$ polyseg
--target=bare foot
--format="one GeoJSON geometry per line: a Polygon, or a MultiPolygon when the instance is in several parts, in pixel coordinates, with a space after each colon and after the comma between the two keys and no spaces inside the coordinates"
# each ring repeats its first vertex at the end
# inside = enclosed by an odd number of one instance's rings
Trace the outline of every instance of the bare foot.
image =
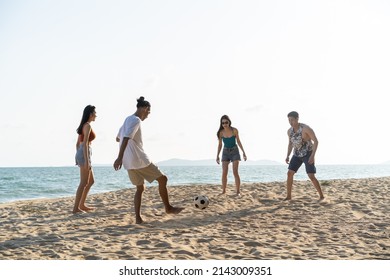
{"type": "Polygon", "coordinates": [[[81,213],[86,213],[86,212],[80,209],[75,209],[77,210],[73,210],[72,213],[75,214],[79,214],[77,213],[83,214],[81,213]]]}
{"type": "Polygon", "coordinates": [[[236,196],[237,198],[241,198],[241,193],[237,193],[236,196]]]}
{"type": "Polygon", "coordinates": [[[177,214],[181,212],[181,211],[185,209],[181,207],[174,207],[172,206],[168,209],[166,209],[166,213],[171,214],[177,214]]]}
{"type": "Polygon", "coordinates": [[[291,197],[287,197],[282,201],[288,201],[292,199],[291,197]]]}
{"type": "Polygon", "coordinates": [[[142,224],[143,222],[142,218],[140,217],[136,217],[136,224],[142,224]]]}
{"type": "Polygon", "coordinates": [[[83,211],[87,212],[95,210],[95,208],[85,206],[78,208],[83,211]]]}

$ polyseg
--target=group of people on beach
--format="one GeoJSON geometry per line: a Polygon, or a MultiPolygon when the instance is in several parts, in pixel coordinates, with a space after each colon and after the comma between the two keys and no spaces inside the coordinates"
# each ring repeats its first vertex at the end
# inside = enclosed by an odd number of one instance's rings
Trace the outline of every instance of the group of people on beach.
{"type": "MultiPolygon", "coordinates": [[[[131,183],[136,186],[134,201],[136,224],[142,223],[141,210],[142,195],[145,189],[145,180],[152,183],[155,179],[158,183],[159,193],[164,204],[166,213],[178,214],[185,208],[172,206],[169,201],[167,186],[168,178],[149,158],[143,149],[141,122],[147,118],[151,111],[151,104],[141,96],[137,101],[136,112],[126,118],[117,135],[117,140],[120,144],[119,153],[113,165],[114,169],[118,170],[123,166],[127,171],[131,183]]],[[[289,164],[287,176],[287,196],[285,200],[292,200],[292,188],[294,176],[302,164],[305,164],[307,174],[319,194],[320,199],[324,199],[320,184],[316,177],[315,156],[318,145],[318,140],[313,130],[309,126],[299,122],[299,114],[293,110],[287,116],[291,127],[287,130],[288,144],[286,163],[289,164]],[[290,155],[293,150],[293,155],[290,160],[290,155]]],[[[80,183],[77,189],[73,213],[87,212],[94,209],[85,204],[87,196],[94,181],[94,176],[91,163],[91,143],[96,137],[90,123],[96,120],[96,111],[94,106],[88,105],[84,109],[81,121],[77,130],[78,136],[76,146],[76,163],[80,168],[80,183]]],[[[241,157],[239,147],[246,162],[247,157],[240,139],[238,129],[231,126],[232,122],[227,115],[223,115],[220,120],[219,128],[217,132],[218,142],[216,161],[219,165],[222,161],[222,194],[226,194],[228,167],[232,162],[237,196],[241,196],[240,187],[241,183],[238,170],[241,157]],[[222,159],[219,158],[222,150],[222,159]]]]}

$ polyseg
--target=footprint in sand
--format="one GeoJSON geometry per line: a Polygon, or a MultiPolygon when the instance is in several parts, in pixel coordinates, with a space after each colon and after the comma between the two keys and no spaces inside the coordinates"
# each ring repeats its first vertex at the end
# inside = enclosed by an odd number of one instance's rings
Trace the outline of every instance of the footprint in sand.
{"type": "Polygon", "coordinates": [[[356,211],[352,211],[353,216],[357,219],[360,219],[364,217],[366,215],[362,212],[356,211]]]}

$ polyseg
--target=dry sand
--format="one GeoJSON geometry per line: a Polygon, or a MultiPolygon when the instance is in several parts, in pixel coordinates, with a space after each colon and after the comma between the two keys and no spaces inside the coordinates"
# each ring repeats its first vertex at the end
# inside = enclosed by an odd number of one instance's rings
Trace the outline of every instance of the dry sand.
{"type": "Polygon", "coordinates": [[[108,260],[154,259],[161,260],[184,259],[230,260],[237,259],[264,259],[268,260],[295,259],[313,260],[322,259],[336,260],[341,259],[390,259],[390,177],[382,178],[338,180],[321,181],[326,200],[320,202],[316,191],[309,181],[294,181],[293,201],[283,201],[286,191],[285,182],[242,184],[242,198],[235,198],[233,185],[228,186],[227,195],[220,195],[220,187],[215,185],[202,185],[169,187],[170,198],[173,205],[187,207],[178,215],[166,215],[156,187],[147,188],[143,198],[142,213],[145,223],[140,225],[134,224],[133,202],[134,188],[101,194],[90,195],[88,202],[97,208],[94,212],[72,215],[73,197],[68,198],[37,200],[0,204],[0,260],[71,260],[94,259],[108,260]],[[192,199],[197,194],[207,195],[211,202],[206,210],[198,210],[193,206],[192,199]]]}

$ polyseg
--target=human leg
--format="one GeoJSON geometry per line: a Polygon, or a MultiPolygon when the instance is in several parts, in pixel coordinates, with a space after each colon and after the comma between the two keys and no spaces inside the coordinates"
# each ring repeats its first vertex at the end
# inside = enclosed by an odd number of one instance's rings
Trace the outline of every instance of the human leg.
{"type": "Polygon", "coordinates": [[[170,206],[168,192],[167,188],[167,184],[168,178],[164,175],[163,175],[156,179],[158,181],[159,193],[162,200],[164,204],[166,210],[169,209],[170,206]]]}
{"type": "Polygon", "coordinates": [[[239,174],[238,170],[239,164],[239,160],[237,160],[233,162],[233,173],[235,180],[236,190],[236,194],[239,195],[240,195],[240,185],[241,183],[239,174]]]}
{"type": "Polygon", "coordinates": [[[136,186],[136,190],[134,198],[134,204],[136,219],[136,224],[141,224],[143,221],[140,213],[141,211],[141,209],[142,195],[145,189],[145,185],[141,184],[143,185],[138,185],[136,186]]]}
{"type": "Polygon", "coordinates": [[[324,196],[321,189],[320,184],[315,175],[316,171],[316,168],[313,162],[311,165],[308,161],[309,161],[310,154],[309,154],[305,157],[304,161],[306,170],[306,172],[311,181],[313,185],[316,189],[319,195],[321,200],[324,199],[324,196]]]}
{"type": "MultiPolygon", "coordinates": [[[[144,181],[145,179],[149,182],[157,181],[159,185],[159,193],[165,207],[166,213],[172,214],[176,214],[182,211],[185,208],[173,207],[169,202],[169,198],[168,194],[167,185],[168,178],[161,172],[157,166],[152,163],[144,168],[138,169],[128,170],[130,180],[134,185],[139,186],[144,185],[144,181]]],[[[140,209],[142,193],[145,187],[139,187],[139,191],[138,188],[135,199],[135,210],[140,209]]],[[[142,222],[142,219],[139,220],[142,222]]]]}
{"type": "Polygon", "coordinates": [[[294,176],[302,164],[303,162],[301,158],[297,157],[294,155],[291,159],[289,165],[287,175],[287,198],[286,196],[285,200],[291,200],[292,198],[292,189],[294,176]]]}
{"type": "Polygon", "coordinates": [[[89,170],[87,185],[86,183],[86,185],[83,190],[79,205],[79,209],[83,211],[89,211],[94,210],[94,208],[86,206],[85,203],[87,196],[91,188],[94,183],[94,174],[92,169],[89,170]]]}
{"type": "Polygon", "coordinates": [[[84,211],[79,208],[81,199],[84,191],[85,186],[88,184],[89,173],[89,169],[85,166],[80,166],[80,182],[76,192],[74,208],[73,209],[73,213],[84,212],[84,211]]]}
{"type": "Polygon", "coordinates": [[[160,197],[161,197],[164,204],[166,213],[171,214],[177,214],[181,212],[184,208],[177,207],[173,207],[169,202],[169,198],[168,194],[167,185],[168,178],[164,175],[163,175],[156,179],[158,181],[159,187],[159,191],[160,197]]]}
{"type": "Polygon", "coordinates": [[[315,176],[315,174],[313,173],[308,173],[308,177],[309,177],[313,185],[316,189],[320,197],[320,200],[323,200],[324,198],[324,196],[322,192],[321,187],[319,182],[315,176]]]}
{"type": "Polygon", "coordinates": [[[224,194],[226,193],[227,179],[228,173],[229,161],[222,161],[222,179],[221,177],[222,181],[222,194],[224,194]]]}
{"type": "Polygon", "coordinates": [[[144,178],[139,174],[137,170],[133,169],[129,169],[131,170],[126,170],[128,171],[128,175],[131,183],[136,186],[136,191],[134,197],[134,208],[136,219],[136,224],[141,224],[143,221],[140,212],[141,212],[141,208],[142,196],[145,189],[144,182],[144,178]]]}
{"type": "Polygon", "coordinates": [[[285,200],[291,200],[292,198],[292,193],[293,179],[296,172],[292,170],[288,170],[287,175],[287,198],[286,196],[285,200]]]}

